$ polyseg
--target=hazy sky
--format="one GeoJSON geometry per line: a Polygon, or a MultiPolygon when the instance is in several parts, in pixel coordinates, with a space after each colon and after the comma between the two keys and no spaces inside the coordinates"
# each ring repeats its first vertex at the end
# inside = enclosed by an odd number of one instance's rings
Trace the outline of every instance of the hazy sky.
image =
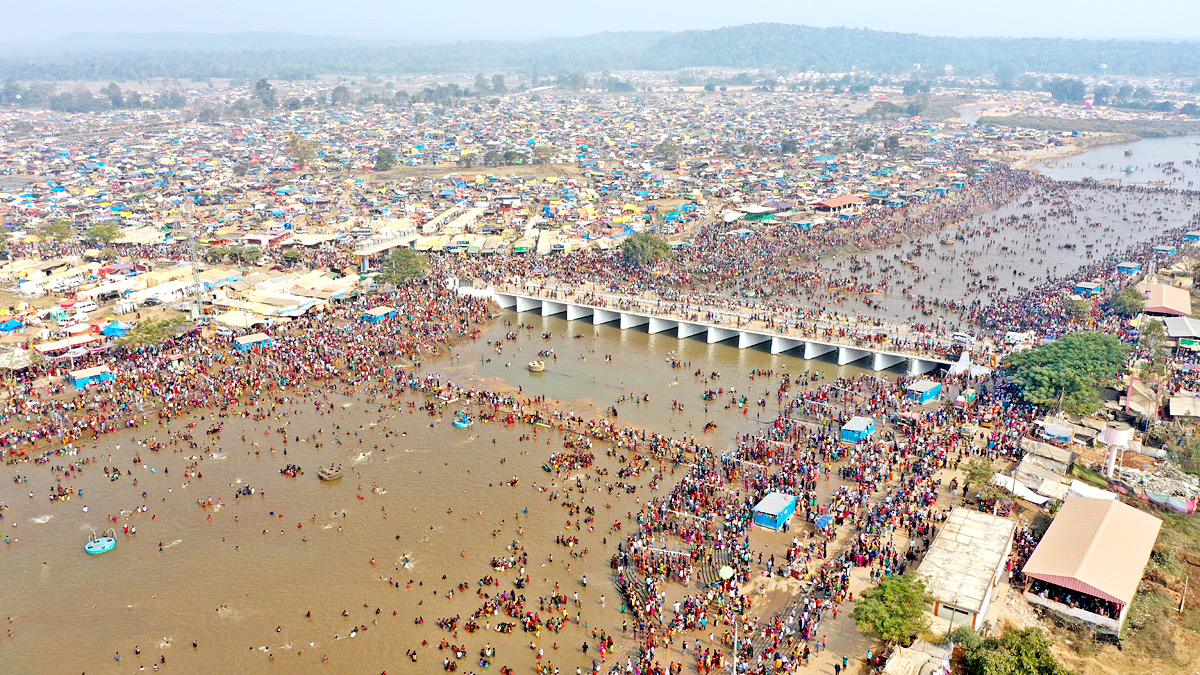
{"type": "Polygon", "coordinates": [[[0,41],[50,38],[77,32],[101,33],[167,31],[230,32],[253,30],[374,38],[515,38],[580,35],[608,30],[674,30],[718,27],[755,22],[776,22],[826,26],[847,26],[941,35],[983,35],[1112,38],[1200,38],[1200,0],[1012,0],[984,3],[968,0],[697,0],[449,0],[417,2],[410,0],[47,0],[40,2],[6,1],[3,9],[5,28],[0,41]]]}

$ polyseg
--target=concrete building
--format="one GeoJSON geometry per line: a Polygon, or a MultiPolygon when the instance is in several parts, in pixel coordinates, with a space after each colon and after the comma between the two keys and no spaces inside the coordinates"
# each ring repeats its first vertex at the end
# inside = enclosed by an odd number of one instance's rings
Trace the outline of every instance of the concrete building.
{"type": "Polygon", "coordinates": [[[956,507],[943,524],[917,572],[926,578],[928,588],[935,600],[933,614],[956,627],[965,625],[978,630],[990,605],[995,587],[1000,579],[1010,552],[1016,525],[1016,521],[963,507],[956,507]]]}

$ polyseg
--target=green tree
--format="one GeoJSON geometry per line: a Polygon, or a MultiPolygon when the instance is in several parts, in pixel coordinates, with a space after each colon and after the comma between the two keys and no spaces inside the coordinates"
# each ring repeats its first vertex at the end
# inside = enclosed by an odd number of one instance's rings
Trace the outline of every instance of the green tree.
{"type": "Polygon", "coordinates": [[[1078,321],[1081,321],[1091,316],[1092,308],[1091,304],[1086,300],[1079,298],[1067,298],[1064,302],[1064,309],[1068,316],[1078,321]]]}
{"type": "Polygon", "coordinates": [[[219,263],[229,256],[231,253],[229,248],[222,246],[216,246],[208,249],[202,254],[204,258],[211,263],[219,263]]]}
{"type": "Polygon", "coordinates": [[[289,149],[292,155],[302,169],[314,159],[316,152],[314,143],[309,139],[301,135],[294,133],[289,133],[287,138],[289,149]]]}
{"type": "Polygon", "coordinates": [[[254,88],[254,95],[268,112],[274,111],[278,102],[277,95],[271,83],[264,78],[257,81],[254,88]]]}
{"type": "Polygon", "coordinates": [[[250,245],[239,248],[239,257],[247,263],[250,264],[255,264],[263,258],[265,254],[260,246],[254,245],[250,245]]]}
{"type": "Polygon", "coordinates": [[[669,255],[671,250],[666,241],[660,237],[647,233],[636,233],[629,237],[621,244],[620,248],[626,259],[634,265],[646,265],[669,255]]]}
{"type": "Polygon", "coordinates": [[[927,589],[925,579],[912,572],[896,576],[884,577],[878,585],[863,592],[859,601],[853,610],[852,617],[860,630],[876,634],[886,642],[906,645],[926,627],[925,611],[932,604],[933,598],[927,589]]]}
{"type": "Polygon", "coordinates": [[[498,94],[506,93],[507,89],[504,74],[495,74],[492,78],[491,90],[498,94]]]}
{"type": "Polygon", "coordinates": [[[378,172],[387,171],[395,167],[397,162],[396,156],[393,150],[386,148],[380,148],[377,152],[376,159],[373,169],[378,172]]]}
{"type": "Polygon", "coordinates": [[[401,247],[392,250],[390,254],[382,261],[378,278],[382,282],[393,285],[399,285],[411,279],[423,277],[425,273],[424,261],[414,250],[401,247]]]}
{"type": "Polygon", "coordinates": [[[290,265],[298,261],[301,257],[300,251],[293,247],[286,250],[281,254],[282,259],[290,265]]]}
{"type": "Polygon", "coordinates": [[[61,242],[71,237],[74,231],[71,221],[64,219],[55,219],[43,224],[39,229],[42,236],[51,238],[57,241],[61,242]]]}
{"type": "Polygon", "coordinates": [[[793,154],[797,152],[799,147],[797,141],[790,139],[786,139],[780,142],[780,152],[783,154],[793,154]]]}
{"type": "Polygon", "coordinates": [[[125,98],[119,85],[113,82],[102,90],[103,94],[108,98],[113,108],[117,109],[125,107],[125,98]]]}
{"type": "Polygon", "coordinates": [[[1143,311],[1145,302],[1143,294],[1139,291],[1133,283],[1122,288],[1109,299],[1108,308],[1114,313],[1127,318],[1135,317],[1143,311]]]}
{"type": "Polygon", "coordinates": [[[339,85],[330,92],[330,103],[335,106],[342,106],[351,103],[353,99],[352,93],[349,87],[345,85],[339,85]]]}
{"type": "Polygon", "coordinates": [[[1114,336],[1098,332],[1084,331],[1069,334],[1050,343],[1009,355],[1004,362],[1005,367],[1027,401],[1050,407],[1061,407],[1073,413],[1088,414],[1102,407],[1097,387],[1113,379],[1124,369],[1130,348],[1114,336]]]}
{"type": "Polygon", "coordinates": [[[979,640],[967,647],[963,659],[967,675],[1069,675],[1070,671],[1052,654],[1050,640],[1043,629],[1034,627],[1021,630],[1009,628],[1000,637],[989,637],[979,640]]]}
{"type": "Polygon", "coordinates": [[[113,241],[121,235],[121,228],[112,223],[106,222],[102,222],[94,225],[87,229],[84,234],[85,239],[102,247],[106,247],[113,241]]]}
{"type": "Polygon", "coordinates": [[[183,317],[175,317],[170,319],[143,322],[136,325],[116,342],[122,346],[132,346],[156,344],[175,335],[172,327],[184,323],[183,317]]]}
{"type": "Polygon", "coordinates": [[[1148,370],[1151,377],[1160,377],[1165,376],[1167,371],[1166,360],[1166,332],[1165,325],[1160,319],[1146,321],[1142,327],[1139,339],[1139,346],[1147,354],[1148,362],[1148,370]]]}
{"type": "Polygon", "coordinates": [[[855,142],[855,147],[862,152],[869,152],[875,147],[875,139],[868,136],[859,137],[855,142]]]}

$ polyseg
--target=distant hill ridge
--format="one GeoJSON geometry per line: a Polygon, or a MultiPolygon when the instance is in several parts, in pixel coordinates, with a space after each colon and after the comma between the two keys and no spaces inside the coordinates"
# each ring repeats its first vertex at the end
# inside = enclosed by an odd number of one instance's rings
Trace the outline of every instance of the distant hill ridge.
{"type": "Polygon", "coordinates": [[[916,72],[941,74],[946,65],[965,76],[1033,71],[1081,75],[1096,74],[1103,62],[1111,75],[1200,74],[1200,43],[1188,41],[1081,40],[1052,38],[954,38],[861,29],[758,23],[717,29],[674,32],[627,31],[599,33],[580,37],[521,40],[472,40],[466,41],[372,40],[267,32],[216,34],[176,32],[129,34],[76,34],[45,42],[0,45],[0,78],[12,77],[20,80],[125,79],[148,77],[299,77],[314,73],[536,71],[543,75],[610,70],[673,70],[690,67],[768,68],[795,71],[847,72],[853,69],[889,74],[916,72]]]}

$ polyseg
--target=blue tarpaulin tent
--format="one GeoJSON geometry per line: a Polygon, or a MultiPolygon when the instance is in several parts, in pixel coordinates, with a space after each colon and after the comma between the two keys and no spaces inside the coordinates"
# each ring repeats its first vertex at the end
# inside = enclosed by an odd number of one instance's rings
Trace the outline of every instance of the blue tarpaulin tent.
{"type": "Polygon", "coordinates": [[[9,319],[0,324],[0,331],[9,332],[17,330],[23,327],[24,324],[20,321],[16,319],[9,319]]]}
{"type": "Polygon", "coordinates": [[[771,492],[753,508],[755,525],[778,530],[782,529],[785,524],[795,511],[798,499],[794,496],[776,492],[771,492]]]}
{"type": "Polygon", "coordinates": [[[114,321],[105,326],[101,331],[103,335],[111,337],[120,337],[125,335],[128,330],[132,327],[130,324],[118,321],[114,321]]]}

